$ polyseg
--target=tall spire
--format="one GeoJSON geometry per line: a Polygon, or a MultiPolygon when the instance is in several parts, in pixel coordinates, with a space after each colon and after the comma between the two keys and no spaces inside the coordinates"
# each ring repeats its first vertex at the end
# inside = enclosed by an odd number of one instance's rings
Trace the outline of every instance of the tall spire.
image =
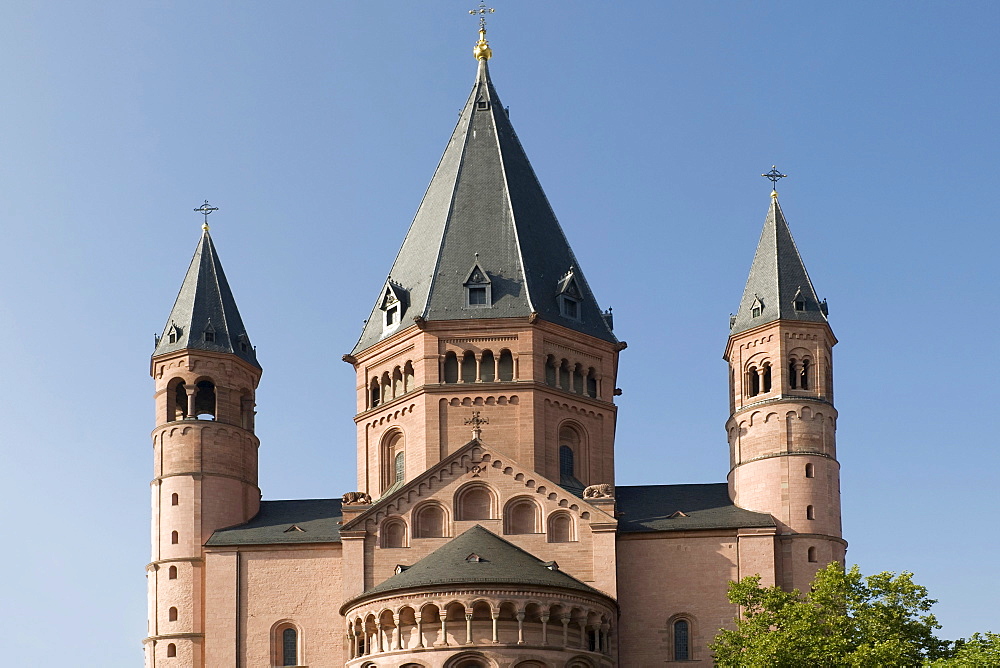
{"type": "Polygon", "coordinates": [[[202,350],[233,354],[259,368],[254,349],[250,341],[208,230],[203,228],[203,233],[162,334],[157,340],[153,357],[185,349],[202,350]]]}
{"type": "Polygon", "coordinates": [[[772,190],[770,206],[756,251],[739,309],[732,318],[730,335],[733,335],[779,319],[797,321],[826,322],[826,303],[819,300],[791,234],[778,201],[777,192],[772,190]]]}
{"type": "Polygon", "coordinates": [[[354,353],[358,353],[415,321],[510,318],[535,316],[604,340],[616,341],[585,279],[577,261],[528,160],[490,78],[487,58],[481,57],[470,96],[411,225],[354,353]],[[485,297],[471,295],[472,286],[484,289],[485,297]]]}

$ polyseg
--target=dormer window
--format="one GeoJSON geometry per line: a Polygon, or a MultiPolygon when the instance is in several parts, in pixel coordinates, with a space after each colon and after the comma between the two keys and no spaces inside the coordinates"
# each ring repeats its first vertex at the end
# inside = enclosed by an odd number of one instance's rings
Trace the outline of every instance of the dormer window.
{"type": "Polygon", "coordinates": [[[759,297],[755,294],[754,300],[751,305],[751,313],[752,317],[756,318],[762,316],[763,304],[759,297]]]}
{"type": "Polygon", "coordinates": [[[801,312],[805,311],[806,307],[806,303],[801,291],[800,287],[793,298],[793,307],[796,312],[801,312]]]}
{"type": "Polygon", "coordinates": [[[380,308],[383,312],[383,329],[388,330],[397,327],[400,323],[406,307],[406,291],[401,287],[389,281],[386,285],[380,305],[380,308]]]}
{"type": "Polygon", "coordinates": [[[249,352],[250,348],[250,343],[248,338],[245,333],[241,333],[237,338],[238,343],[240,351],[244,353],[249,352]]]}
{"type": "Polygon", "coordinates": [[[170,344],[176,343],[179,341],[182,335],[182,330],[177,325],[172,323],[167,335],[168,341],[170,344]]]}
{"type": "Polygon", "coordinates": [[[492,289],[491,281],[489,277],[479,264],[477,259],[476,263],[470,271],[464,285],[466,292],[466,306],[472,308],[484,308],[492,306],[492,289]]]}
{"type": "Polygon", "coordinates": [[[561,278],[557,287],[557,298],[559,306],[560,315],[567,318],[575,320],[580,320],[581,316],[581,308],[582,294],[575,276],[575,270],[571,267],[569,271],[561,278]]]}
{"type": "Polygon", "coordinates": [[[214,343],[216,340],[215,330],[210,321],[203,333],[203,338],[205,342],[214,343]]]}

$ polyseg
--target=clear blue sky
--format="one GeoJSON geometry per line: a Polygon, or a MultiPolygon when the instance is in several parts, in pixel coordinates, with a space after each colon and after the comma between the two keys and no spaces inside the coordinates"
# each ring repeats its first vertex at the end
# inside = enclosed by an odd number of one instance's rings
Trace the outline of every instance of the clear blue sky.
{"type": "MultiPolygon", "coordinates": [[[[214,238],[265,372],[259,394],[260,480],[265,498],[334,497],[354,488],[354,377],[339,357],[355,343],[474,79],[472,2],[219,2],[112,0],[96,3],[55,1],[6,3],[0,10],[0,225],[0,349],[4,352],[0,438],[0,509],[7,531],[0,560],[6,583],[0,605],[5,664],[137,666],[144,632],[153,408],[148,359],[200,234],[195,208],[206,198],[221,208],[212,218],[214,238]]],[[[998,47],[1000,3],[992,2],[779,2],[501,2],[491,22],[492,77],[600,303],[614,308],[617,334],[630,343],[621,359],[617,475],[620,484],[723,481],[727,471],[727,378],[721,356],[769,202],[769,183],[759,176],[773,164],[792,176],[780,184],[782,205],[838,338],[835,371],[847,557],[866,572],[912,570],[936,599],[945,638],[1000,628],[997,513],[997,333],[998,47]]]]}

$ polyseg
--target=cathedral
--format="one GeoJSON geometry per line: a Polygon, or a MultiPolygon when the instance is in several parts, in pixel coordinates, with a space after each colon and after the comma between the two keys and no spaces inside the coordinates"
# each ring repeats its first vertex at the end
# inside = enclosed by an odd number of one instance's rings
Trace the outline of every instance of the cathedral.
{"type": "Polygon", "coordinates": [[[376,668],[638,668],[668,664],[712,665],[709,642],[738,612],[726,599],[728,582],[759,573],[763,583],[804,590],[819,567],[844,557],[832,382],[833,331],[790,233],[775,190],[727,342],[730,467],[726,483],[622,486],[615,480],[616,374],[625,343],[616,337],[610,312],[601,309],[540,185],[489,75],[490,48],[481,25],[472,90],[384,284],[369,286],[375,302],[354,349],[343,357],[356,377],[357,489],[335,498],[263,501],[258,482],[258,439],[254,433],[255,395],[262,369],[206,225],[151,360],[157,415],[153,432],[152,557],[148,567],[148,637],[144,640],[146,668],[262,668],[274,666],[376,668]]]}

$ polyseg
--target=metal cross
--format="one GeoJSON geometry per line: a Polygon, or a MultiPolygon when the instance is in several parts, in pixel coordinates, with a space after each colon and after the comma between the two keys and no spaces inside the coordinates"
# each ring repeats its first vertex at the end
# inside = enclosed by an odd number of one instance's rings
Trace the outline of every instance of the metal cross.
{"type": "Polygon", "coordinates": [[[776,183],[781,179],[788,176],[779,172],[776,168],[776,166],[772,165],[772,169],[770,172],[762,174],[761,176],[769,179],[772,183],[772,189],[776,191],[776,183]]]}
{"type": "Polygon", "coordinates": [[[473,434],[474,438],[479,439],[481,435],[482,429],[481,430],[482,425],[489,424],[488,419],[480,416],[480,411],[474,411],[472,418],[466,419],[465,422],[466,425],[473,425],[473,434]]]}
{"type": "Polygon", "coordinates": [[[469,15],[479,15],[480,27],[481,31],[486,29],[486,14],[495,12],[495,9],[486,7],[485,1],[480,1],[478,9],[470,10],[469,15]]]}
{"type": "Polygon", "coordinates": [[[195,208],[194,211],[204,214],[204,220],[203,229],[208,230],[208,216],[213,212],[218,210],[218,207],[212,207],[207,199],[206,199],[201,207],[195,208]]]}

